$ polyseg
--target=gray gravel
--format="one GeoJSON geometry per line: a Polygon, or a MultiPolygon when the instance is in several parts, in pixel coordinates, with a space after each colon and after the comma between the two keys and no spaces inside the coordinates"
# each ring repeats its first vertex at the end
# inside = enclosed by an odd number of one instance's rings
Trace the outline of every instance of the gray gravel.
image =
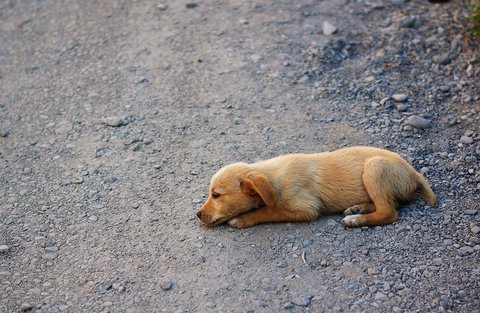
{"type": "Polygon", "coordinates": [[[331,312],[479,312],[480,198],[479,50],[466,42],[462,20],[466,10],[459,3],[431,4],[427,1],[206,1],[198,2],[160,1],[3,1],[0,5],[0,241],[0,312],[331,312]],[[401,208],[399,222],[381,227],[342,229],[339,216],[330,216],[313,223],[267,224],[239,231],[224,225],[210,230],[199,225],[195,212],[207,196],[209,179],[220,166],[236,161],[255,161],[286,153],[320,151],[361,144],[384,147],[400,153],[428,177],[440,203],[432,209],[419,200],[401,208]],[[427,120],[429,126],[419,128],[407,122],[414,116],[427,120]],[[327,20],[337,31],[326,37],[323,26],[327,20]],[[409,96],[398,103],[392,95],[401,93],[409,96]]]}

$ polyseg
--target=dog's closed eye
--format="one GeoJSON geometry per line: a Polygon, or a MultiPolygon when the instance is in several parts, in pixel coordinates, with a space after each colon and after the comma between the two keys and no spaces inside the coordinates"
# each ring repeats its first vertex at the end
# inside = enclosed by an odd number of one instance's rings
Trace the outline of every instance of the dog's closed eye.
{"type": "Polygon", "coordinates": [[[216,192],[212,193],[212,198],[216,199],[220,197],[221,195],[218,193],[214,193],[216,192]]]}

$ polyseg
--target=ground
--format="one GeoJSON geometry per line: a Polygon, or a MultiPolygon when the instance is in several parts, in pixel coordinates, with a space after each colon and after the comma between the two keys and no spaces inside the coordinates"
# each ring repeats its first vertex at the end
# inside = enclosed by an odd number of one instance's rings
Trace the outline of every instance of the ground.
{"type": "Polygon", "coordinates": [[[480,304],[480,145],[480,57],[464,26],[465,5],[453,1],[438,5],[422,0],[242,1],[101,1],[5,0],[0,5],[0,285],[0,311],[73,312],[395,312],[429,311],[479,312],[480,304]],[[214,229],[201,226],[195,214],[207,196],[210,177],[222,166],[235,161],[249,162],[292,152],[314,152],[361,144],[388,148],[401,154],[429,179],[439,201],[432,209],[419,199],[401,209],[399,221],[390,226],[343,229],[340,216],[328,216],[312,223],[267,224],[240,230],[223,225],[214,229]]]}

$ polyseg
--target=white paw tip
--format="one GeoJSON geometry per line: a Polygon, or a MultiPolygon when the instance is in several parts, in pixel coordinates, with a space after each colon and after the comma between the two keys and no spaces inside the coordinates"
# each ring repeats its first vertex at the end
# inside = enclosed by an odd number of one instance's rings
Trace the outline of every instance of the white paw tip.
{"type": "Polygon", "coordinates": [[[233,218],[229,220],[228,223],[230,226],[235,226],[235,225],[238,221],[239,219],[237,218],[233,218]]]}
{"type": "Polygon", "coordinates": [[[342,223],[346,224],[347,225],[356,225],[357,223],[357,218],[362,215],[360,214],[352,214],[354,215],[349,215],[345,217],[342,219],[342,223]]]}

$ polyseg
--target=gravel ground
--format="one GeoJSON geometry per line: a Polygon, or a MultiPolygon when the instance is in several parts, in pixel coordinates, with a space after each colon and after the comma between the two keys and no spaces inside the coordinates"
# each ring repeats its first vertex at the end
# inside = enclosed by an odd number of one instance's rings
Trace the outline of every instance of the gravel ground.
{"type": "Polygon", "coordinates": [[[0,312],[358,312],[480,312],[480,107],[480,56],[464,37],[462,5],[454,2],[434,6],[426,1],[341,1],[205,1],[194,3],[179,1],[3,1],[0,5],[0,290],[0,312]],[[432,209],[419,200],[401,209],[398,223],[382,227],[343,229],[339,216],[326,217],[314,223],[267,224],[240,231],[226,226],[210,229],[201,226],[194,214],[206,197],[210,177],[223,165],[236,161],[254,161],[286,153],[322,151],[360,144],[379,146],[401,153],[430,180],[440,202],[432,209]]]}

